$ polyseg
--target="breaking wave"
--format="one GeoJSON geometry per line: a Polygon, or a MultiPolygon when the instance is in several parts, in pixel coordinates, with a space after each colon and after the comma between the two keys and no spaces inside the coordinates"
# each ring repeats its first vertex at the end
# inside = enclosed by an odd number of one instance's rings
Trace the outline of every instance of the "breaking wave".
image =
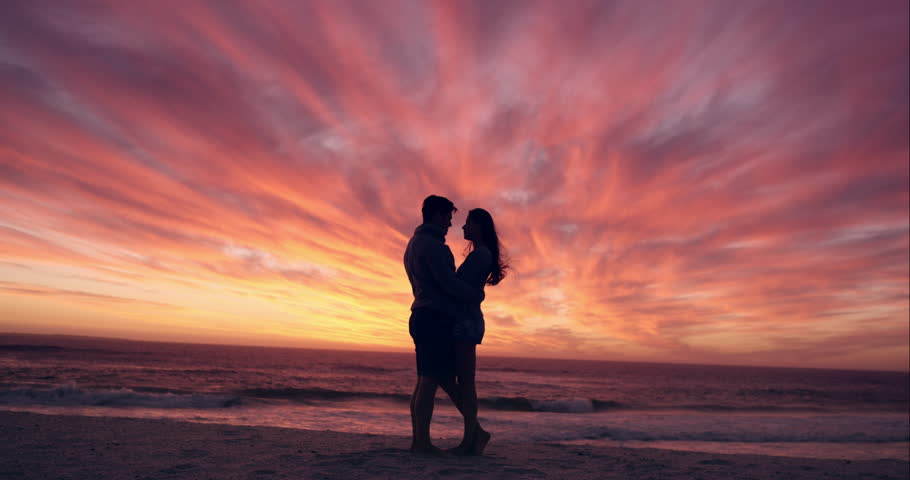
{"type": "Polygon", "coordinates": [[[66,385],[48,389],[19,388],[0,391],[0,404],[9,405],[74,406],[85,406],[161,408],[170,409],[205,409],[234,407],[242,402],[239,397],[229,395],[171,392],[160,388],[158,392],[140,391],[126,388],[91,390],[82,389],[74,385],[66,385]]]}

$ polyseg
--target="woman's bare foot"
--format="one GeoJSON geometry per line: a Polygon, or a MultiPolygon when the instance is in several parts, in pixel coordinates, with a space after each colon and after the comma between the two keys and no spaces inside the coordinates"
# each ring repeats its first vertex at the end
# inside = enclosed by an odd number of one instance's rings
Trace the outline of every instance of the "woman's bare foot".
{"type": "Polygon", "coordinates": [[[491,438],[491,434],[486,431],[478,429],[475,433],[473,445],[471,452],[472,455],[482,455],[484,450],[489,442],[491,438]]]}

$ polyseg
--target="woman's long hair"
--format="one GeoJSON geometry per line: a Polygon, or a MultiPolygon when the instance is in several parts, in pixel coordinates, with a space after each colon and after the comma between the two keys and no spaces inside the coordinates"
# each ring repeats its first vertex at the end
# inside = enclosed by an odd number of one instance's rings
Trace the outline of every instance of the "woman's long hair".
{"type": "MultiPolygon", "coordinates": [[[[491,271],[485,282],[490,285],[496,285],[506,276],[506,271],[509,267],[506,262],[504,256],[503,248],[498,236],[492,217],[486,210],[480,208],[476,208],[469,211],[467,219],[481,226],[482,234],[482,244],[486,246],[492,253],[492,264],[491,271]]],[[[475,246],[473,241],[469,241],[469,252],[473,250],[475,246]]]]}

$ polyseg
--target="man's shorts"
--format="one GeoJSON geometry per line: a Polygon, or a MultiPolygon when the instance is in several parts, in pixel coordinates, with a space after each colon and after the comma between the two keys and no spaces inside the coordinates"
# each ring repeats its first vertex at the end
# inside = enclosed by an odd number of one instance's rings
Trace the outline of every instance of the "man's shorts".
{"type": "Polygon", "coordinates": [[[417,371],[418,375],[434,378],[438,381],[443,381],[453,378],[455,373],[454,333],[453,335],[454,319],[450,315],[430,308],[418,308],[412,311],[409,323],[410,334],[415,344],[417,371]]]}

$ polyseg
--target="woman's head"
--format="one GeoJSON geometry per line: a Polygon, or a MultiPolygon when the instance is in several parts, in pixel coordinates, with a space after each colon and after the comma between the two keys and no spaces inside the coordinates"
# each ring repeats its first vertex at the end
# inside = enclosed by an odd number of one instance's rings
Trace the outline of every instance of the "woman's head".
{"type": "Polygon", "coordinates": [[[491,252],[493,257],[491,272],[487,279],[487,283],[491,285],[496,285],[503,279],[508,265],[503,261],[502,254],[503,249],[500,241],[491,215],[485,209],[477,208],[469,211],[463,230],[465,239],[470,241],[470,248],[473,250],[478,245],[486,246],[491,252]]]}

